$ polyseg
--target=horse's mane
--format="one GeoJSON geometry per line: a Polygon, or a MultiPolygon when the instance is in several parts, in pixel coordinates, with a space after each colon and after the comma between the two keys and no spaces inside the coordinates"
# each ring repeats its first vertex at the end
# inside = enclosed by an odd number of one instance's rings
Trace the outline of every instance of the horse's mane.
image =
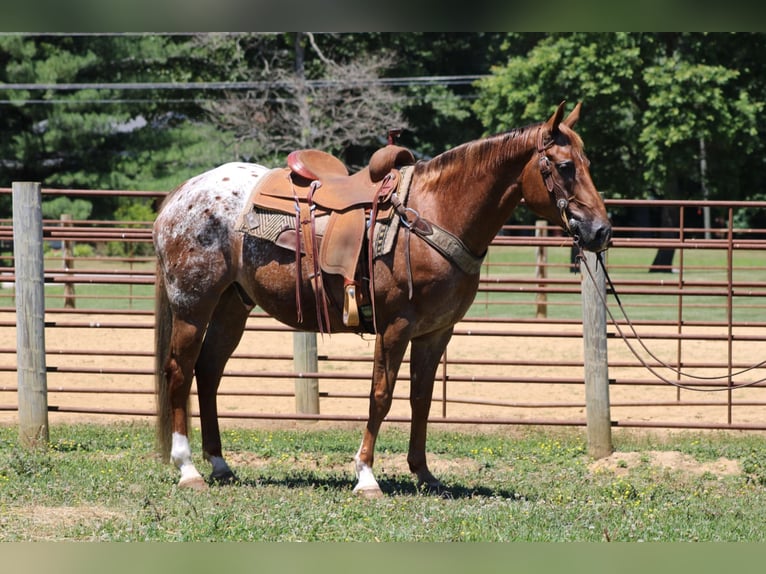
{"type": "Polygon", "coordinates": [[[506,162],[509,158],[528,153],[533,144],[537,131],[541,124],[536,124],[512,129],[508,131],[465,143],[444,152],[427,161],[419,162],[418,178],[438,177],[454,169],[464,169],[466,165],[471,165],[471,170],[479,173],[489,170],[494,170],[500,164],[506,162]]]}

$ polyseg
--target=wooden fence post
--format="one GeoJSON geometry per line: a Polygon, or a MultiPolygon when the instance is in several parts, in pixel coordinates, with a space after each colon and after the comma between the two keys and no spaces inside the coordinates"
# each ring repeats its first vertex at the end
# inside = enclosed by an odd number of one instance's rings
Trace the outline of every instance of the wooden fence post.
{"type": "Polygon", "coordinates": [[[16,283],[15,288],[17,332],[17,360],[19,435],[21,445],[28,447],[48,445],[49,439],[45,345],[44,264],[43,260],[42,207],[41,183],[32,182],[12,182],[14,255],[16,283]]]}
{"type": "MultiPolygon", "coordinates": [[[[536,248],[536,265],[535,278],[544,280],[547,276],[547,247],[544,245],[538,245],[536,248]]],[[[536,296],[536,318],[543,318],[547,317],[547,294],[543,291],[539,291],[536,296]]],[[[547,237],[547,222],[544,220],[536,220],[535,227],[535,238],[547,237]]],[[[538,287],[542,288],[545,286],[544,282],[539,282],[538,287]]]]}
{"type": "MultiPolygon", "coordinates": [[[[74,241],[65,239],[62,242],[62,252],[64,271],[67,272],[74,270],[74,241]]],[[[64,307],[74,309],[76,305],[75,300],[75,286],[73,281],[67,281],[64,285],[64,307]]],[[[69,227],[73,226],[71,214],[61,214],[61,223],[62,227],[69,227]]]]}
{"type": "Polygon", "coordinates": [[[590,271],[582,270],[582,286],[581,290],[583,323],[584,365],[588,451],[590,456],[597,459],[609,456],[613,452],[609,395],[609,386],[607,352],[606,309],[604,303],[606,290],[604,270],[597,264],[596,253],[586,252],[582,256],[586,259],[580,266],[587,264],[590,271]]]}
{"type": "Polygon", "coordinates": [[[294,369],[298,375],[295,379],[295,390],[296,412],[300,414],[319,414],[319,400],[318,379],[314,377],[305,377],[302,373],[318,373],[317,339],[316,333],[297,331],[293,333],[294,369]]]}

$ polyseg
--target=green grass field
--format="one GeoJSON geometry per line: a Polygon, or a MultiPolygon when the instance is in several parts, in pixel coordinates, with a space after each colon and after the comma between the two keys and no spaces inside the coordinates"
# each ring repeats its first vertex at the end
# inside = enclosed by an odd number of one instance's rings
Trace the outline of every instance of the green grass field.
{"type": "Polygon", "coordinates": [[[239,477],[240,484],[212,487],[204,493],[178,490],[176,470],[156,459],[153,430],[144,424],[53,426],[50,449],[29,451],[18,447],[16,427],[0,426],[0,540],[187,541],[766,541],[766,468],[766,441],[759,435],[681,433],[662,438],[650,434],[616,433],[617,462],[612,469],[592,470],[582,430],[525,428],[499,432],[432,431],[428,448],[432,464],[451,492],[444,497],[419,492],[403,465],[408,435],[398,427],[386,426],[380,438],[376,470],[386,497],[370,501],[352,495],[351,458],[358,444],[361,430],[323,430],[305,431],[231,430],[223,433],[224,447],[239,477]],[[649,453],[674,451],[694,462],[690,467],[674,468],[653,465],[649,453]],[[735,472],[721,473],[703,468],[723,456],[738,466],[735,472]]]}
{"type": "MultiPolygon", "coordinates": [[[[678,273],[682,257],[677,250],[674,259],[674,273],[648,273],[656,250],[633,248],[611,249],[607,255],[607,268],[623,304],[630,311],[631,320],[652,320],[675,321],[681,304],[685,321],[713,320],[726,322],[727,318],[727,300],[723,294],[728,276],[725,250],[686,250],[683,255],[683,276],[678,273]],[[667,292],[678,290],[682,278],[683,288],[705,293],[684,295],[680,301],[678,294],[667,292]],[[703,282],[719,282],[721,287],[697,286],[703,282]]],[[[737,292],[761,291],[759,296],[738,296],[733,299],[733,321],[766,321],[766,302],[763,295],[766,291],[766,253],[762,251],[735,251],[733,281],[737,292]],[[761,287],[749,285],[737,288],[736,283],[760,283],[761,287]]],[[[561,319],[581,319],[580,273],[572,273],[569,247],[549,247],[547,253],[547,279],[566,283],[553,286],[571,291],[566,293],[548,293],[548,318],[561,319]]],[[[535,317],[537,307],[533,284],[512,283],[508,293],[479,292],[468,317],[506,317],[512,319],[529,319],[535,317]]],[[[535,247],[492,247],[487,257],[488,267],[481,273],[491,288],[496,277],[510,280],[531,279],[535,277],[535,247]]],[[[608,299],[613,313],[617,313],[616,301],[611,295],[608,299]]]]}
{"type": "MultiPolygon", "coordinates": [[[[609,250],[607,257],[609,273],[632,320],[651,320],[676,321],[681,303],[684,321],[714,320],[726,322],[728,314],[724,293],[727,280],[726,252],[722,250],[688,249],[683,254],[683,288],[698,291],[681,297],[667,290],[676,291],[679,286],[680,273],[648,273],[655,254],[653,249],[621,248],[609,250]],[[699,286],[700,282],[716,282],[721,285],[715,288],[699,286]]],[[[467,318],[483,318],[530,319],[535,317],[537,308],[535,289],[535,248],[520,246],[506,247],[492,246],[481,274],[489,289],[498,288],[497,279],[508,282],[503,293],[480,290],[467,318]]],[[[734,268],[733,279],[738,296],[734,298],[733,321],[766,321],[766,252],[754,250],[734,251],[734,268]]],[[[547,277],[557,283],[552,284],[552,289],[563,289],[569,292],[552,292],[547,295],[548,317],[554,319],[575,320],[581,318],[580,274],[571,272],[569,247],[549,247],[547,255],[547,277]]],[[[77,309],[152,310],[154,290],[152,285],[78,284],[76,288],[77,309]]],[[[50,283],[46,288],[46,308],[51,309],[61,308],[64,303],[64,285],[50,283]]],[[[108,262],[75,261],[75,269],[112,270],[126,269],[128,265],[108,262]]],[[[0,289],[0,305],[12,306],[12,289],[0,289]]],[[[147,262],[132,265],[134,270],[153,271],[153,263],[147,262]]],[[[680,266],[681,254],[677,250],[673,261],[676,272],[680,266]]],[[[54,256],[46,266],[56,269],[58,259],[54,256]]],[[[615,300],[610,296],[610,310],[617,312],[615,300]]]]}

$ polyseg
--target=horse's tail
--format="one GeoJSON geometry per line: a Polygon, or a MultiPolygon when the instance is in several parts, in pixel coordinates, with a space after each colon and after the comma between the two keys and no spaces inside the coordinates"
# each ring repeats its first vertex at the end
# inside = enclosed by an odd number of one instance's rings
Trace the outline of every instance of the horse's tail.
{"type": "Polygon", "coordinates": [[[158,449],[164,461],[168,461],[170,457],[172,428],[172,415],[170,399],[169,386],[166,376],[165,365],[170,353],[170,345],[172,329],[172,315],[166,290],[163,272],[158,260],[156,268],[155,293],[155,364],[154,368],[155,380],[155,390],[157,405],[157,437],[158,449]]]}

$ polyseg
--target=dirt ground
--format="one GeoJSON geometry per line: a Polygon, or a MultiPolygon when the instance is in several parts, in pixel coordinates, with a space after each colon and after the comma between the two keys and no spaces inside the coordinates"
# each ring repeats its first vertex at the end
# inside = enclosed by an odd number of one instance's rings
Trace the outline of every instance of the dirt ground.
{"type": "MultiPolygon", "coordinates": [[[[570,361],[581,362],[583,350],[578,326],[562,326],[556,337],[538,337],[533,334],[550,330],[548,326],[531,324],[508,327],[463,323],[447,349],[449,360],[447,394],[451,402],[443,405],[442,371],[438,372],[431,418],[507,419],[528,423],[540,420],[583,421],[585,417],[582,366],[560,366],[570,361]],[[495,360],[517,361],[531,358],[542,363],[534,366],[490,366],[481,362],[495,360]],[[507,330],[503,337],[487,333],[502,328],[507,330]],[[505,382],[486,382],[487,378],[507,378],[505,382]]],[[[126,409],[153,413],[153,337],[151,316],[48,314],[46,333],[49,405],[64,408],[126,409]],[[123,390],[119,395],[97,392],[123,390]],[[118,368],[125,373],[102,372],[118,368]]],[[[614,366],[634,358],[624,341],[615,337],[608,340],[609,378],[649,384],[610,384],[611,419],[622,424],[664,422],[672,423],[720,424],[728,422],[727,392],[685,392],[660,381],[645,369],[614,366]],[[678,398],[689,405],[677,406],[678,398]]],[[[246,426],[266,423],[247,414],[295,413],[294,385],[290,379],[277,379],[274,374],[292,371],[292,332],[257,330],[245,332],[237,354],[282,354],[285,359],[232,358],[221,386],[220,411],[244,418],[228,418],[224,425],[246,426]],[[231,396],[224,393],[254,391],[262,395],[278,393],[284,396],[231,396]]],[[[345,380],[319,379],[321,414],[356,418],[366,414],[370,367],[374,344],[372,337],[344,334],[318,336],[320,359],[320,372],[351,378],[345,380]]],[[[15,327],[0,327],[0,406],[16,406],[15,327]]],[[[766,424],[766,399],[763,387],[733,391],[732,424],[766,424]]],[[[764,329],[739,329],[732,348],[734,360],[750,365],[764,360],[764,329]]],[[[684,361],[725,361],[728,350],[726,341],[691,340],[683,342],[684,361]]],[[[403,365],[390,418],[409,416],[407,370],[403,365]]],[[[115,415],[55,412],[50,413],[50,422],[104,421],[115,415]]],[[[673,360],[677,343],[647,338],[646,345],[664,360],[673,360]]],[[[735,379],[735,383],[766,377],[765,367],[735,379]]],[[[269,319],[251,319],[251,326],[264,327],[279,325],[269,319]]],[[[0,422],[15,421],[15,413],[0,409],[0,422]]],[[[0,324],[14,324],[15,314],[0,314],[0,324]]],[[[714,333],[712,329],[686,329],[684,333],[714,333]]],[[[723,366],[703,374],[726,374],[723,366]]],[[[150,416],[131,416],[148,421],[150,416]]],[[[661,373],[672,379],[671,372],[661,373]]]]}
{"type": "MultiPolygon", "coordinates": [[[[440,370],[435,388],[431,419],[433,427],[442,416],[474,421],[453,427],[459,430],[481,430],[499,427],[475,421],[512,421],[525,425],[543,421],[561,424],[585,421],[583,367],[561,365],[582,360],[582,344],[578,326],[562,327],[555,337],[534,336],[550,329],[543,325],[518,325],[502,336],[491,335],[492,326],[464,323],[446,351],[449,359],[447,392],[450,402],[444,404],[440,370]],[[482,362],[501,359],[509,361],[533,359],[540,365],[495,367],[482,362]],[[503,377],[511,381],[486,381],[503,377]]],[[[152,317],[54,314],[46,317],[47,378],[49,407],[74,410],[109,410],[102,414],[50,411],[49,424],[84,422],[108,423],[117,420],[154,421],[152,317]],[[137,411],[145,414],[114,414],[114,411],[137,411]]],[[[348,378],[319,380],[321,414],[356,419],[341,421],[299,421],[263,418],[277,413],[286,416],[296,412],[293,382],[274,375],[291,371],[293,335],[290,331],[247,330],[236,353],[253,354],[256,358],[232,358],[222,381],[219,412],[237,417],[222,417],[222,428],[322,428],[326,426],[349,426],[362,430],[368,402],[370,363],[374,347],[373,338],[342,334],[318,337],[319,371],[348,378]],[[282,359],[264,361],[262,354],[283,355],[282,359]],[[235,393],[256,391],[260,396],[242,396],[235,393]]],[[[634,358],[623,340],[609,338],[609,378],[646,384],[610,384],[611,419],[621,425],[665,423],[670,427],[635,432],[670,433],[675,424],[725,424],[729,417],[726,392],[681,391],[658,380],[644,369],[613,366],[634,358]]],[[[649,458],[653,465],[721,475],[739,472],[736,462],[722,460],[705,469],[679,453],[617,453],[593,463],[593,472],[608,469],[619,474],[649,458]]],[[[9,326],[0,328],[0,423],[16,423],[16,329],[9,326]]],[[[734,390],[731,423],[746,425],[766,424],[766,399],[763,387],[734,390]]],[[[735,361],[750,365],[764,360],[764,330],[739,329],[732,350],[735,361]]],[[[725,341],[684,341],[684,361],[724,362],[729,349],[725,341]]],[[[409,416],[407,378],[398,382],[390,420],[409,416]]],[[[645,344],[665,361],[674,359],[676,343],[650,338],[645,344]]],[[[251,319],[252,326],[267,328],[279,325],[269,319],[251,319]]],[[[766,376],[764,367],[736,380],[755,380],[766,376]]],[[[0,324],[14,325],[15,314],[0,314],[0,324]]],[[[403,453],[385,464],[405,465],[403,453]]],[[[714,333],[711,329],[695,330],[706,335],[714,333]]]]}

